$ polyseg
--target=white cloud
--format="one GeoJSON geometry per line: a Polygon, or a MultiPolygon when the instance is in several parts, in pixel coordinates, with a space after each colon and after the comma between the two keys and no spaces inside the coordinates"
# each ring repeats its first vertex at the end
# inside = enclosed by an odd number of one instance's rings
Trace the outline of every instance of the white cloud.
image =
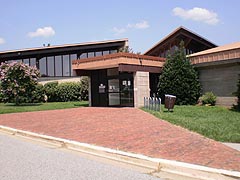
{"type": "Polygon", "coordinates": [[[115,35],[119,35],[124,33],[128,31],[130,29],[145,29],[150,27],[147,21],[145,20],[142,21],[134,24],[130,24],[130,22],[127,26],[119,28],[115,27],[114,26],[113,30],[115,33],[115,35]]]}
{"type": "Polygon", "coordinates": [[[28,36],[32,38],[35,37],[49,37],[55,35],[55,32],[53,28],[49,26],[49,27],[38,28],[35,32],[30,32],[29,31],[28,36]]]}
{"type": "Polygon", "coordinates": [[[127,27],[130,28],[141,29],[145,29],[150,27],[147,21],[146,20],[142,20],[144,21],[134,24],[128,24],[127,27]]]}
{"type": "Polygon", "coordinates": [[[192,20],[206,23],[210,25],[216,25],[219,21],[217,13],[216,13],[212,11],[207,10],[209,9],[195,7],[192,9],[186,10],[182,8],[178,7],[177,7],[172,10],[174,15],[177,16],[178,16],[184,19],[188,19],[192,20]]]}
{"type": "Polygon", "coordinates": [[[4,39],[0,37],[0,45],[5,43],[5,40],[4,39]]]}

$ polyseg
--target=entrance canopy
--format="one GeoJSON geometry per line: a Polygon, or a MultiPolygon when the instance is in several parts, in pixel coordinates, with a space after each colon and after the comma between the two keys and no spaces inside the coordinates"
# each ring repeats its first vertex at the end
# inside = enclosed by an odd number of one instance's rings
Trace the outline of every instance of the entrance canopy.
{"type": "Polygon", "coordinates": [[[106,69],[113,68],[118,68],[120,72],[126,71],[127,72],[132,72],[141,71],[155,73],[160,73],[165,62],[165,58],[155,57],[151,56],[141,55],[129,53],[117,53],[113,54],[103,56],[85,59],[74,60],[72,63],[72,69],[76,71],[77,75],[87,75],[88,72],[92,70],[106,69]]]}

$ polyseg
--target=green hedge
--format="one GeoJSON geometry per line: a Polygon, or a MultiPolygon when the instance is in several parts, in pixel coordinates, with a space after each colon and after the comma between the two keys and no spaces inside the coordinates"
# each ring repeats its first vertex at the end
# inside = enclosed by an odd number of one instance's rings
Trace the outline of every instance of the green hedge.
{"type": "Polygon", "coordinates": [[[41,84],[37,84],[35,89],[33,93],[32,99],[32,103],[44,102],[45,100],[45,95],[44,86],[41,84]]]}
{"type": "Polygon", "coordinates": [[[45,84],[44,87],[45,94],[48,102],[64,102],[71,101],[88,100],[88,79],[84,77],[85,78],[82,78],[80,82],[68,82],[60,83],[60,84],[57,82],[50,82],[45,84]]]}
{"type": "Polygon", "coordinates": [[[64,82],[66,83],[62,83],[57,86],[57,90],[56,93],[57,97],[56,101],[60,102],[73,101],[81,100],[80,97],[81,99],[80,90],[81,92],[81,87],[80,83],[70,82],[64,82]]]}
{"type": "Polygon", "coordinates": [[[51,82],[44,84],[43,90],[44,88],[44,94],[45,94],[47,98],[46,100],[49,102],[57,102],[58,100],[57,92],[58,82],[57,81],[51,82]]]}

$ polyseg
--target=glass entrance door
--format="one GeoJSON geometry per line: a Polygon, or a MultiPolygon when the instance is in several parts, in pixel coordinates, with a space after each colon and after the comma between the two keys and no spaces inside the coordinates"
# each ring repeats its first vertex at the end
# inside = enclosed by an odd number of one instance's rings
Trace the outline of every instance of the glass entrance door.
{"type": "Polygon", "coordinates": [[[120,102],[121,106],[125,106],[132,107],[134,106],[133,93],[133,78],[131,77],[127,77],[120,79],[120,102]]]}
{"type": "Polygon", "coordinates": [[[111,106],[132,107],[134,106],[133,89],[133,73],[123,72],[119,72],[117,68],[112,68],[114,69],[109,69],[107,70],[108,80],[107,79],[108,85],[108,106],[111,106]]]}
{"type": "Polygon", "coordinates": [[[119,79],[109,79],[108,82],[108,94],[109,106],[120,106],[120,94],[119,83],[119,79]]]}

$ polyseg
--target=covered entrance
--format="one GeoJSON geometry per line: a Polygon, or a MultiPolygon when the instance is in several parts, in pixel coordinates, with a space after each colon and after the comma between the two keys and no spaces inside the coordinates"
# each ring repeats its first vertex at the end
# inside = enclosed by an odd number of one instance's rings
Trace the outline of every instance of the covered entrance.
{"type": "Polygon", "coordinates": [[[119,73],[118,68],[110,68],[112,69],[108,69],[96,70],[92,71],[90,76],[91,80],[91,100],[92,106],[105,107],[133,107],[134,105],[134,99],[133,78],[133,73],[125,72],[120,72],[119,73]]]}
{"type": "Polygon", "coordinates": [[[154,91],[154,86],[151,85],[152,75],[150,77],[150,73],[155,74],[160,73],[165,60],[164,58],[155,57],[126,53],[117,53],[98,57],[85,59],[81,59],[73,61],[72,66],[78,76],[89,76],[89,105],[97,107],[140,107],[144,105],[144,97],[150,97],[150,91],[154,91]]]}

